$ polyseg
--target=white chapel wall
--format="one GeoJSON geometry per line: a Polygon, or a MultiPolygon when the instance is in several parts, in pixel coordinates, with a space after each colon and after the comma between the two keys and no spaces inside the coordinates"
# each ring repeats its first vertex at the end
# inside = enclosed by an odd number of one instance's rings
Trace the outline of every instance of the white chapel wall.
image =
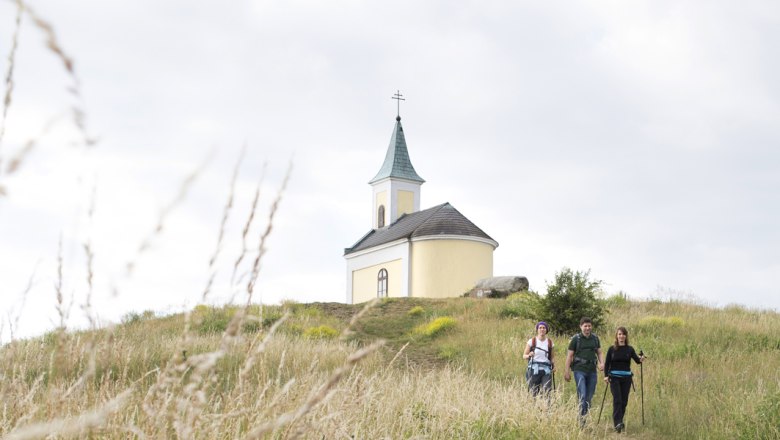
{"type": "Polygon", "coordinates": [[[397,297],[403,297],[408,296],[409,288],[409,242],[404,239],[391,243],[378,246],[369,250],[360,251],[346,256],[347,262],[347,303],[357,303],[367,301],[376,297],[377,291],[377,274],[383,265],[393,264],[384,268],[388,269],[388,296],[397,297]]]}

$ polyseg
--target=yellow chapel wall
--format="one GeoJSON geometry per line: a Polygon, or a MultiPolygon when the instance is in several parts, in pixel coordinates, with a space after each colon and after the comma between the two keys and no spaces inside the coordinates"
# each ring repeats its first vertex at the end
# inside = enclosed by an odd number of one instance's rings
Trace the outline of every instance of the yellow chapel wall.
{"type": "Polygon", "coordinates": [[[410,191],[399,190],[397,193],[397,203],[398,208],[397,212],[399,217],[403,214],[414,213],[414,192],[410,191]]]}
{"type": "Polygon", "coordinates": [[[385,268],[388,273],[388,297],[400,297],[402,291],[401,287],[402,275],[402,260],[399,259],[353,271],[352,274],[353,303],[358,303],[365,302],[377,297],[378,283],[378,276],[380,269],[385,268]]]}
{"type": "Polygon", "coordinates": [[[432,297],[439,298],[460,296],[475,285],[476,281],[483,278],[491,277],[493,272],[493,247],[489,244],[470,240],[448,239],[414,241],[412,245],[411,296],[418,297],[432,297]]]}

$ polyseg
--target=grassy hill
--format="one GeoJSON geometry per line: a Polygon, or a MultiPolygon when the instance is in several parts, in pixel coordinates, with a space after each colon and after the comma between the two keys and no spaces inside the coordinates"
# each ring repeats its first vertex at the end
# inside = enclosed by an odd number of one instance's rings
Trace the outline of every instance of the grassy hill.
{"type": "MultiPolygon", "coordinates": [[[[130,314],[114,328],[83,332],[54,331],[41,338],[13,342],[0,348],[0,436],[11,438],[42,438],[52,431],[72,438],[388,438],[481,439],[618,437],[609,429],[610,399],[608,392],[601,423],[591,420],[585,430],[577,428],[573,384],[562,381],[562,370],[556,376],[556,393],[550,401],[528,397],[522,377],[525,367],[520,355],[533,330],[533,322],[512,317],[518,305],[517,299],[426,299],[387,299],[370,308],[332,303],[296,304],[247,308],[197,306],[190,315],[155,317],[153,313],[130,314]]],[[[715,309],[680,302],[637,302],[613,300],[605,327],[596,330],[605,344],[611,343],[615,326],[627,326],[633,346],[650,356],[643,372],[645,426],[641,424],[639,375],[626,415],[627,438],[753,438],[780,439],[780,314],[737,308],[715,309]]],[[[568,336],[553,335],[561,361],[568,336]]],[[[600,382],[594,401],[594,420],[605,391],[600,382]]]]}

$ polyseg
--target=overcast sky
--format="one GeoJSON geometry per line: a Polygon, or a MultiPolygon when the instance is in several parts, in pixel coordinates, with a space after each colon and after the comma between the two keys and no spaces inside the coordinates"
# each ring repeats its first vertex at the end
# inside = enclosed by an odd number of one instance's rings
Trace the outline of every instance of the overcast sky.
{"type": "MultiPolygon", "coordinates": [[[[52,25],[58,42],[74,63],[81,99],[68,92],[74,82],[29,16],[23,16],[14,65],[14,88],[0,150],[2,160],[0,210],[0,338],[33,334],[53,328],[59,321],[56,298],[58,241],[62,236],[62,286],[71,326],[83,325],[88,287],[84,242],[94,249],[92,312],[103,322],[116,321],[130,311],[178,312],[201,301],[235,164],[246,145],[209,303],[223,303],[246,287],[232,288],[229,280],[256,187],[267,163],[256,220],[248,242],[253,259],[273,201],[291,161],[294,168],[268,240],[255,301],[344,301],[346,278],[343,250],[368,232],[371,224],[371,179],[381,166],[394,124],[396,89],[406,97],[400,108],[411,158],[422,178],[422,208],[448,202],[495,239],[494,275],[524,275],[539,293],[562,267],[589,271],[611,293],[622,291],[635,298],[692,299],[703,303],[780,309],[780,3],[773,1],[428,2],[294,1],[32,1],[29,5],[52,25]],[[86,131],[100,141],[87,148],[68,111],[74,104],[85,112],[86,131]],[[17,172],[7,173],[8,163],[30,138],[37,142],[17,172]],[[203,166],[181,203],[173,203],[188,175],[203,166]],[[163,230],[152,233],[162,215],[163,230]]],[[[0,65],[5,78],[15,25],[14,2],[0,2],[0,65]]]]}

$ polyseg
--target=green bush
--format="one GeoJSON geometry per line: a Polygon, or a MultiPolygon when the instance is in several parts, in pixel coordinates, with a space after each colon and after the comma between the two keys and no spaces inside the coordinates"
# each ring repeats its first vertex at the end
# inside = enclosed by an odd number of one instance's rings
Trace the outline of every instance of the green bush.
{"type": "Polygon", "coordinates": [[[258,317],[250,315],[245,317],[242,326],[242,332],[247,333],[257,333],[262,327],[261,321],[258,317]]]}
{"type": "Polygon", "coordinates": [[[423,315],[425,311],[423,307],[419,306],[416,306],[412,308],[407,312],[407,315],[412,316],[418,316],[423,315]]]}
{"type": "Polygon", "coordinates": [[[122,316],[121,321],[124,324],[128,325],[137,323],[155,318],[155,311],[147,310],[141,313],[131,311],[122,316]]]}
{"type": "Polygon", "coordinates": [[[193,320],[194,329],[195,327],[200,334],[208,334],[221,333],[225,331],[231,319],[229,312],[224,309],[219,309],[213,308],[197,310],[197,306],[195,312],[196,316],[193,320]]]}
{"type": "Polygon", "coordinates": [[[335,328],[325,325],[319,325],[321,326],[313,327],[309,328],[304,331],[304,337],[311,339],[332,339],[338,336],[339,332],[335,328]]]}
{"type": "Polygon", "coordinates": [[[605,312],[605,303],[596,296],[601,293],[602,280],[590,280],[590,271],[580,272],[574,272],[568,268],[563,268],[560,272],[556,273],[554,282],[547,285],[547,294],[539,299],[539,315],[534,319],[542,319],[550,324],[552,332],[570,334],[579,332],[579,322],[582,317],[590,317],[595,328],[603,324],[605,312]]]}
{"type": "Polygon", "coordinates": [[[621,291],[613,295],[608,297],[605,301],[605,305],[609,307],[622,307],[628,305],[628,299],[625,293],[621,291]]]}
{"type": "Polygon", "coordinates": [[[122,324],[129,325],[135,324],[141,322],[143,319],[141,314],[137,312],[132,311],[125,314],[121,317],[121,320],[122,324]]]}
{"type": "Polygon", "coordinates": [[[446,316],[444,317],[439,317],[427,324],[422,324],[414,329],[414,333],[420,335],[428,337],[432,337],[449,329],[454,327],[456,323],[456,319],[446,316]]]}
{"type": "Polygon", "coordinates": [[[277,308],[266,308],[263,313],[262,318],[262,327],[266,328],[271,326],[283,316],[283,314],[281,310],[277,308]]]}
{"type": "Polygon", "coordinates": [[[538,294],[531,291],[512,294],[508,297],[505,302],[499,313],[501,317],[524,318],[534,320],[539,316],[540,302],[540,298],[538,294]]]}

